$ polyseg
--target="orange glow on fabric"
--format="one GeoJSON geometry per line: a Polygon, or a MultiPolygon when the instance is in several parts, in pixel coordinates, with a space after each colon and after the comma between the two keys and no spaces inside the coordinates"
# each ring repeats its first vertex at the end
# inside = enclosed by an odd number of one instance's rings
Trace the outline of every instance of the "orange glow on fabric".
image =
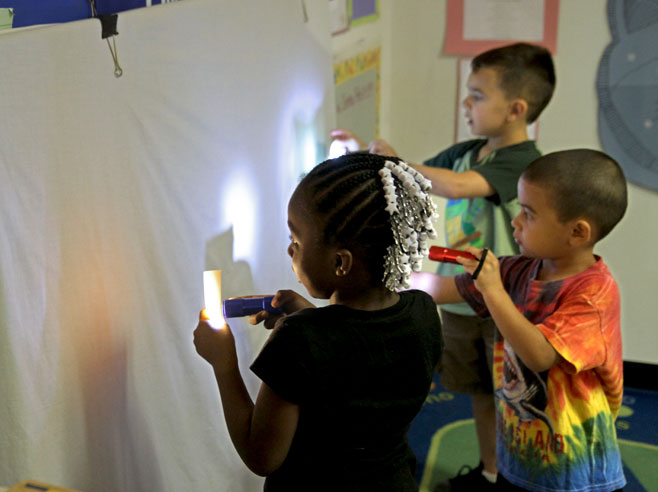
{"type": "Polygon", "coordinates": [[[208,323],[215,329],[219,329],[224,326],[225,320],[222,312],[221,289],[221,270],[209,270],[204,272],[203,276],[204,292],[204,300],[205,308],[202,315],[207,318],[208,323]]]}

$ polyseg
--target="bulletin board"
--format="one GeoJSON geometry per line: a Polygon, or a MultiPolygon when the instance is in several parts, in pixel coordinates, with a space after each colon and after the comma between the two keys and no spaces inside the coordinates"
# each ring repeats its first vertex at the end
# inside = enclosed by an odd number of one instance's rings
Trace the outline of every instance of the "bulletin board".
{"type": "Polygon", "coordinates": [[[358,135],[365,143],[379,137],[380,85],[380,73],[381,49],[378,47],[334,64],[334,74],[337,127],[349,129],[358,135]]]}

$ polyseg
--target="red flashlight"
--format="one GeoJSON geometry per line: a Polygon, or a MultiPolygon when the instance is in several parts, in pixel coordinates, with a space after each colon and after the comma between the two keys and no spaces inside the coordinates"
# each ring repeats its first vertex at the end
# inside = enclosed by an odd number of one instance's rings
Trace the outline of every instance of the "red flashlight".
{"type": "Polygon", "coordinates": [[[437,246],[431,246],[429,250],[429,259],[435,261],[451,263],[458,264],[457,258],[460,257],[471,259],[477,259],[473,254],[464,251],[453,249],[437,246]]]}

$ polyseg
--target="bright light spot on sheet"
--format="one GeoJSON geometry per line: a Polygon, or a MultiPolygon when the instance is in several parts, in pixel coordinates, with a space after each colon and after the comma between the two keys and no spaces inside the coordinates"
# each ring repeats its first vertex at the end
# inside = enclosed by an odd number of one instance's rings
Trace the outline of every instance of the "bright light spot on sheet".
{"type": "Polygon", "coordinates": [[[303,77],[296,80],[296,84],[292,87],[281,115],[281,132],[279,143],[284,151],[285,159],[293,164],[291,176],[295,184],[300,175],[308,172],[325,159],[325,153],[324,144],[328,136],[325,117],[321,110],[324,99],[322,87],[306,83],[303,77]]]}
{"type": "Polygon", "coordinates": [[[308,172],[313,169],[318,162],[316,152],[316,145],[315,138],[312,131],[308,131],[304,137],[303,152],[303,163],[302,161],[303,172],[308,172]]]}
{"type": "Polygon", "coordinates": [[[258,215],[260,208],[259,197],[257,182],[254,177],[246,173],[255,167],[246,163],[236,163],[234,172],[226,177],[220,192],[221,208],[225,223],[232,226],[234,238],[233,249],[233,261],[244,260],[248,261],[254,257],[256,253],[258,215]]]}

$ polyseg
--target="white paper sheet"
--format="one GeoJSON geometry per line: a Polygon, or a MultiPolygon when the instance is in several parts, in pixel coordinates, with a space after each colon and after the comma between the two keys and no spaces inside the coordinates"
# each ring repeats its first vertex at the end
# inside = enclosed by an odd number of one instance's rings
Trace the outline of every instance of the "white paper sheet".
{"type": "Polygon", "coordinates": [[[463,37],[467,40],[495,40],[514,39],[539,42],[543,39],[544,15],[544,0],[464,0],[463,37]]]}

